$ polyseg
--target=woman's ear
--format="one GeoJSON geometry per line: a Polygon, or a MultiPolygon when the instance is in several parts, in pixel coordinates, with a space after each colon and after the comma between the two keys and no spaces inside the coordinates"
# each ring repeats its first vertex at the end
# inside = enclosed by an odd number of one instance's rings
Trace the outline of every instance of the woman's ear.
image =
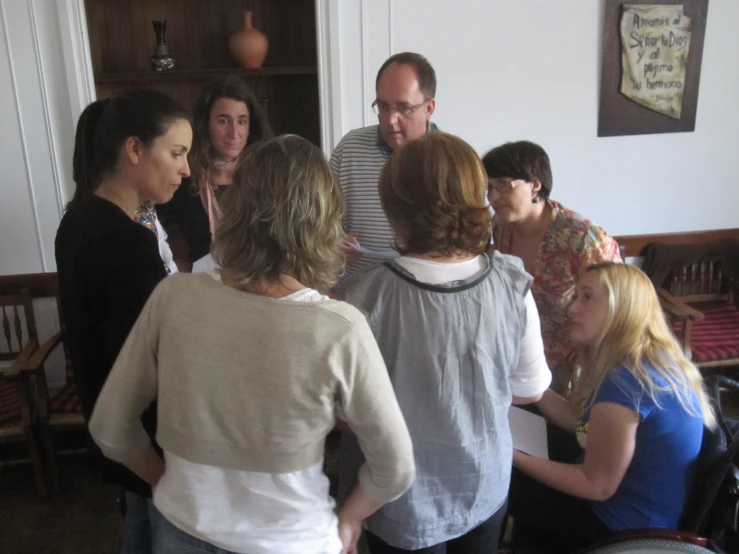
{"type": "Polygon", "coordinates": [[[534,179],[530,181],[531,185],[532,197],[532,203],[537,203],[542,199],[540,194],[542,187],[541,183],[538,179],[534,179]]]}
{"type": "Polygon", "coordinates": [[[123,148],[123,155],[130,165],[138,165],[140,161],[143,150],[143,145],[138,137],[129,137],[125,142],[123,148]]]}

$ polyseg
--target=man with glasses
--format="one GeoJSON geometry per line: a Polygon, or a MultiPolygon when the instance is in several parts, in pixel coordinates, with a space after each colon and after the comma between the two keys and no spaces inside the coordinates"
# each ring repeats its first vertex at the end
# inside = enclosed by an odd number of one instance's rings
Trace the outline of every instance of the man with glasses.
{"type": "MultiPolygon", "coordinates": [[[[332,154],[330,164],[340,182],[346,201],[346,213],[344,219],[344,228],[355,247],[359,245],[370,251],[385,251],[393,247],[395,237],[382,208],[378,192],[379,175],[390,155],[407,141],[423,136],[426,132],[436,130],[436,126],[430,122],[435,106],[436,79],[434,69],[425,57],[417,53],[406,52],[392,55],[379,69],[376,80],[376,98],[371,106],[378,117],[378,124],[353,130],[343,137],[332,154]]],[[[359,251],[346,245],[348,262],[345,274],[335,289],[336,296],[343,299],[345,287],[351,277],[383,261],[381,256],[359,251]]]]}

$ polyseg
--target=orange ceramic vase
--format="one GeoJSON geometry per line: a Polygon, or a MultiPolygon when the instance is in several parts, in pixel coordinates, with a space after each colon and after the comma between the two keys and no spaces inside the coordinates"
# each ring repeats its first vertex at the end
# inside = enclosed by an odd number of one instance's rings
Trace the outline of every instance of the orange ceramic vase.
{"type": "Polygon", "coordinates": [[[267,37],[260,31],[253,28],[251,11],[244,11],[244,28],[231,36],[229,42],[229,47],[232,57],[240,67],[251,69],[255,69],[261,67],[265,59],[269,45],[267,37]]]}

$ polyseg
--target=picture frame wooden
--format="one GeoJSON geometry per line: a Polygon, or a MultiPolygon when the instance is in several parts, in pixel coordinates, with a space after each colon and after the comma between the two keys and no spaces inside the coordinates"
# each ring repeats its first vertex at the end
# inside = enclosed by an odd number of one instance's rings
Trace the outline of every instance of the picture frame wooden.
{"type": "Polygon", "coordinates": [[[708,4],[708,0],[607,0],[605,12],[605,21],[603,42],[599,114],[597,135],[601,137],[682,132],[692,132],[695,128],[698,95],[708,4]],[[619,27],[623,5],[683,5],[683,14],[691,19],[691,39],[685,73],[685,81],[680,119],[675,119],[652,110],[637,103],[620,93],[622,71],[621,48],[619,27]]]}

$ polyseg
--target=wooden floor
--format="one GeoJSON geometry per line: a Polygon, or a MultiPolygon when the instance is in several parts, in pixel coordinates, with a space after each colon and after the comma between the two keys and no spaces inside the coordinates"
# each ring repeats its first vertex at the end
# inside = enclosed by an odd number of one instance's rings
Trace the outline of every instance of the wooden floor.
{"type": "MultiPolygon", "coordinates": [[[[34,487],[32,470],[28,464],[0,468],[0,554],[119,554],[121,549],[122,527],[118,487],[104,484],[86,464],[83,456],[76,459],[62,460],[63,489],[60,494],[44,498],[38,496],[34,487]]],[[[332,494],[335,494],[338,465],[338,435],[331,435],[327,441],[326,462],[326,473],[330,477],[332,494]]],[[[360,547],[360,554],[368,554],[363,543],[360,547]]]]}
{"type": "Polygon", "coordinates": [[[44,498],[38,496],[34,486],[31,468],[28,464],[0,468],[0,554],[111,554],[120,552],[121,528],[120,508],[118,502],[118,488],[103,484],[81,461],[69,461],[63,468],[64,489],[60,494],[44,498]]]}

